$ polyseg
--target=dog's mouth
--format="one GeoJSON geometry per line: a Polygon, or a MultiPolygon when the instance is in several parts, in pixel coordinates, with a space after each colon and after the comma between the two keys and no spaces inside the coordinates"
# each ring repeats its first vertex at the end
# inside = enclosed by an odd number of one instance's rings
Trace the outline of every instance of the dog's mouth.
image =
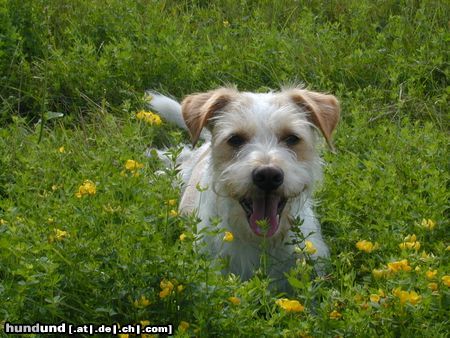
{"type": "Polygon", "coordinates": [[[255,234],[259,236],[271,237],[277,232],[280,223],[281,215],[286,205],[287,199],[271,193],[264,193],[257,197],[240,199],[240,203],[246,214],[250,227],[255,234]]]}

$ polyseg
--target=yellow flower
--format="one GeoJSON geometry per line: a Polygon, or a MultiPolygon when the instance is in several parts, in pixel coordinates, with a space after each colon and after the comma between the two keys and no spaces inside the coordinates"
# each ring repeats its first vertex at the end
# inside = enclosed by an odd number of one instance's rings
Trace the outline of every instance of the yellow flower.
{"type": "Polygon", "coordinates": [[[148,320],[144,320],[140,321],[141,326],[145,327],[149,325],[150,325],[150,321],[148,320]]]}
{"type": "Polygon", "coordinates": [[[241,302],[240,298],[233,296],[229,297],[228,299],[231,303],[235,305],[239,305],[241,302]]]}
{"type": "Polygon", "coordinates": [[[160,287],[162,290],[159,294],[160,298],[164,298],[171,294],[171,293],[174,288],[174,286],[172,282],[166,280],[162,280],[160,283],[160,287]]]}
{"type": "Polygon", "coordinates": [[[181,331],[185,331],[189,328],[190,324],[189,323],[185,321],[181,321],[178,327],[179,330],[181,331]]]}
{"type": "Polygon", "coordinates": [[[150,305],[150,301],[143,295],[141,295],[141,297],[133,302],[134,307],[139,308],[144,308],[150,305]]]}
{"type": "Polygon", "coordinates": [[[411,291],[409,295],[409,302],[413,305],[415,305],[421,301],[421,296],[416,293],[415,291],[411,291]]]}
{"type": "Polygon", "coordinates": [[[144,167],[144,164],[140,163],[137,161],[129,159],[129,160],[126,161],[125,165],[125,169],[130,171],[134,171],[138,169],[140,169],[144,167]]]}
{"type": "Polygon", "coordinates": [[[317,252],[317,250],[313,243],[311,241],[307,240],[305,242],[305,251],[309,254],[311,255],[317,252]]]}
{"type": "Polygon", "coordinates": [[[342,316],[343,315],[336,310],[333,310],[329,315],[330,318],[336,320],[340,319],[342,316]]]}
{"type": "Polygon", "coordinates": [[[58,229],[54,229],[54,234],[49,235],[48,241],[51,243],[55,241],[62,241],[69,236],[68,232],[63,230],[58,229]]]}
{"type": "Polygon", "coordinates": [[[290,300],[286,298],[282,298],[277,300],[276,303],[279,306],[284,310],[288,312],[300,312],[304,311],[304,307],[299,301],[295,300],[290,300]]]}
{"type": "Polygon", "coordinates": [[[233,241],[234,239],[233,233],[228,231],[226,231],[224,236],[223,239],[224,241],[229,242],[233,241]]]}
{"type": "Polygon", "coordinates": [[[58,148],[58,151],[61,153],[65,153],[65,148],[66,147],[62,146],[58,148]]]}
{"type": "Polygon", "coordinates": [[[229,22],[226,20],[223,21],[223,26],[227,28],[227,26],[228,28],[230,24],[229,23],[229,22]]]}
{"type": "Polygon", "coordinates": [[[129,338],[129,334],[118,334],[118,337],[121,338],[129,338]]]}
{"type": "Polygon", "coordinates": [[[96,185],[90,180],[85,180],[78,190],[75,194],[76,198],[80,198],[84,195],[95,195],[96,193],[96,185]]]}
{"type": "Polygon", "coordinates": [[[369,297],[370,301],[376,303],[378,303],[379,302],[381,298],[380,295],[376,294],[371,294],[369,297]]]}
{"type": "Polygon", "coordinates": [[[174,217],[178,216],[178,212],[175,210],[173,209],[169,211],[169,215],[172,217],[174,217]]]}
{"type": "Polygon", "coordinates": [[[163,290],[159,292],[159,297],[162,299],[166,297],[171,293],[170,289],[166,288],[163,289],[163,290]]]}
{"type": "Polygon", "coordinates": [[[374,250],[378,248],[378,243],[373,244],[372,242],[365,240],[361,240],[356,243],[356,248],[361,251],[363,251],[367,253],[371,253],[374,250]]]}
{"type": "Polygon", "coordinates": [[[164,279],[162,281],[161,279],[160,285],[161,289],[167,288],[171,290],[169,291],[172,291],[174,287],[173,283],[170,281],[168,281],[164,279]]]}
{"type": "Polygon", "coordinates": [[[433,220],[429,219],[423,219],[421,223],[421,226],[426,229],[429,230],[433,230],[435,228],[436,224],[433,220]]]}
{"type": "Polygon", "coordinates": [[[402,259],[404,260],[388,263],[388,269],[390,272],[407,271],[411,271],[412,268],[411,267],[406,259],[402,259]]]}
{"type": "Polygon", "coordinates": [[[428,280],[429,278],[430,280],[435,278],[437,274],[438,271],[436,270],[429,270],[425,273],[428,280]]]}
{"type": "Polygon", "coordinates": [[[160,116],[152,112],[141,111],[137,113],[136,114],[136,118],[145,122],[151,125],[157,125],[157,126],[162,124],[162,120],[161,120],[160,116]]]}
{"type": "Polygon", "coordinates": [[[175,199],[171,199],[167,201],[167,204],[170,206],[175,206],[177,204],[177,200],[175,199]]]}
{"type": "Polygon", "coordinates": [[[409,235],[404,238],[404,242],[400,244],[399,243],[399,247],[403,250],[408,249],[413,249],[417,251],[419,250],[421,246],[419,241],[417,241],[416,235],[412,234],[414,235],[409,235]]]}
{"type": "Polygon", "coordinates": [[[4,219],[0,219],[0,225],[3,225],[7,223],[4,219]]]}
{"type": "Polygon", "coordinates": [[[183,291],[185,288],[185,286],[181,284],[180,283],[177,287],[177,292],[179,292],[179,293],[183,291]]]}
{"type": "Polygon", "coordinates": [[[446,275],[441,278],[441,279],[445,286],[446,285],[448,287],[450,287],[450,275],[446,275]]]}
{"type": "Polygon", "coordinates": [[[394,296],[395,296],[399,299],[401,304],[406,304],[404,303],[408,302],[413,305],[415,305],[421,301],[421,296],[419,295],[414,291],[408,292],[409,291],[404,291],[399,288],[395,288],[393,291],[394,296]]]}
{"type": "Polygon", "coordinates": [[[60,241],[61,240],[62,240],[67,237],[68,237],[68,235],[67,231],[64,231],[59,229],[55,229],[55,239],[60,241]]]}
{"type": "Polygon", "coordinates": [[[186,238],[187,237],[186,234],[182,233],[181,235],[180,233],[179,239],[180,241],[184,241],[186,238]]]}
{"type": "Polygon", "coordinates": [[[388,272],[387,270],[379,269],[375,269],[371,271],[373,272],[372,273],[374,277],[378,279],[386,276],[388,272]]]}
{"type": "Polygon", "coordinates": [[[437,291],[438,289],[438,284],[434,282],[432,282],[427,285],[429,289],[431,289],[433,291],[437,291]]]}

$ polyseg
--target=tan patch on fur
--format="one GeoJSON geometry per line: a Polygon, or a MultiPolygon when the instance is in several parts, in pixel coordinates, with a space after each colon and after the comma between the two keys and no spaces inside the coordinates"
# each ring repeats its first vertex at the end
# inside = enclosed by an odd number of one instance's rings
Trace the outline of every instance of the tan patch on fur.
{"type": "MultiPolygon", "coordinates": [[[[286,147],[291,150],[296,154],[297,160],[302,161],[309,161],[313,159],[314,155],[314,149],[312,145],[308,142],[305,140],[300,138],[300,140],[297,144],[290,146],[285,145],[287,146],[286,147]]],[[[280,141],[283,142],[284,139],[290,135],[291,135],[295,134],[288,128],[285,129],[281,131],[278,135],[280,141]]]]}
{"type": "Polygon", "coordinates": [[[332,134],[338,124],[340,113],[340,106],[338,100],[332,95],[328,95],[310,91],[301,89],[293,89],[288,92],[294,103],[310,112],[310,117],[311,121],[322,133],[330,147],[333,148],[331,142],[332,134]]]}
{"type": "Polygon", "coordinates": [[[219,110],[224,108],[231,100],[233,96],[237,94],[236,90],[229,88],[219,88],[219,89],[207,92],[208,93],[192,94],[185,98],[182,103],[182,114],[190,133],[193,145],[195,145],[199,138],[201,131],[206,125],[209,119],[219,110]]]}

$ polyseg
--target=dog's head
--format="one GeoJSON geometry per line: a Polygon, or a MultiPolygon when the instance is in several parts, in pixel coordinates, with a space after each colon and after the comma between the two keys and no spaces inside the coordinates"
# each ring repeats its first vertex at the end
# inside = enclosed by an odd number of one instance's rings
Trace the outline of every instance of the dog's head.
{"type": "Polygon", "coordinates": [[[232,199],[241,205],[253,234],[270,237],[278,233],[282,217],[290,210],[293,201],[306,200],[310,195],[313,183],[320,175],[320,161],[315,151],[315,130],[319,130],[330,146],[332,133],[339,120],[339,104],[336,97],[296,88],[262,94],[240,92],[232,88],[221,88],[210,92],[190,95],[182,102],[182,112],[194,145],[197,141],[204,126],[211,131],[212,137],[211,144],[214,188],[217,193],[232,199]],[[263,229],[264,224],[269,228],[263,229]]]}

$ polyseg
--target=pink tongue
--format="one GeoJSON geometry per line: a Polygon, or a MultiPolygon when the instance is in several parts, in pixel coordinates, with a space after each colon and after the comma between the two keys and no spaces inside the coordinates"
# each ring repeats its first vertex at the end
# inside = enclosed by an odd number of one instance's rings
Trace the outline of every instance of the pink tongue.
{"type": "Polygon", "coordinates": [[[279,226],[277,214],[280,197],[272,194],[264,194],[264,195],[257,197],[253,199],[253,212],[250,217],[250,226],[254,233],[260,236],[266,235],[267,237],[271,237],[277,230],[279,226]],[[256,223],[265,219],[268,225],[268,229],[263,229],[256,223]]]}

